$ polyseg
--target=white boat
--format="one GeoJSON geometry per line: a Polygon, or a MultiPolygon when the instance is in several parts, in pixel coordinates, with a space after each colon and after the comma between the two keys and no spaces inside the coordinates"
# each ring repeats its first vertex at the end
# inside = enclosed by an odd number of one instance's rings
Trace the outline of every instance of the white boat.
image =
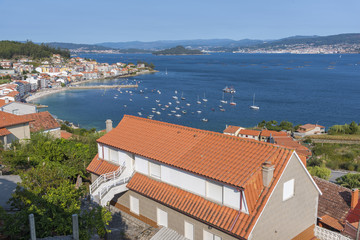
{"type": "Polygon", "coordinates": [[[172,96],[172,98],[177,100],[179,98],[176,96],[172,96]]]}
{"type": "Polygon", "coordinates": [[[253,99],[253,105],[250,106],[250,109],[259,110],[260,107],[255,105],[254,101],[255,103],[255,94],[254,92],[253,99]]]}
{"type": "Polygon", "coordinates": [[[180,108],[179,107],[175,107],[176,110],[180,110],[180,108]]]}
{"type": "Polygon", "coordinates": [[[169,102],[167,103],[170,105],[173,103],[169,102]]]}
{"type": "Polygon", "coordinates": [[[152,108],[152,110],[156,110],[156,108],[152,108]]]}
{"type": "Polygon", "coordinates": [[[187,107],[188,106],[192,105],[190,103],[186,103],[187,107]]]}
{"type": "Polygon", "coordinates": [[[182,91],[181,100],[185,100],[185,97],[183,97],[183,93],[182,91]]]}
{"type": "Polygon", "coordinates": [[[175,92],[176,95],[178,93],[176,89],[175,92]]]}
{"type": "Polygon", "coordinates": [[[199,97],[198,95],[197,104],[201,104],[201,100],[200,102],[199,97]]]}
{"type": "Polygon", "coordinates": [[[161,102],[159,101],[161,100],[156,100],[157,103],[161,102]]]}
{"type": "Polygon", "coordinates": [[[167,68],[166,69],[165,74],[168,75],[167,68]]]}
{"type": "Polygon", "coordinates": [[[176,110],[171,110],[172,113],[176,113],[176,110]]]}
{"type": "Polygon", "coordinates": [[[159,104],[158,102],[158,106],[161,106],[160,102],[159,104]]]}
{"type": "Polygon", "coordinates": [[[208,101],[205,96],[205,92],[204,94],[204,98],[202,99],[205,103],[206,102],[208,101]]]}
{"type": "Polygon", "coordinates": [[[185,110],[183,110],[182,113],[185,114],[188,112],[185,110]]]}
{"type": "Polygon", "coordinates": [[[181,117],[181,115],[179,114],[175,114],[176,117],[181,117]]]}
{"type": "Polygon", "coordinates": [[[197,112],[198,114],[202,114],[200,113],[203,111],[199,110],[197,112]]]}
{"type": "Polygon", "coordinates": [[[142,116],[142,113],[140,112],[137,113],[139,114],[137,115],[142,116]]]}
{"type": "Polygon", "coordinates": [[[128,100],[132,102],[134,100],[130,99],[128,100]]]}
{"type": "Polygon", "coordinates": [[[148,99],[148,96],[145,96],[145,99],[148,99]]]}
{"type": "Polygon", "coordinates": [[[220,108],[220,111],[224,112],[226,110],[224,108],[220,108]]]}
{"type": "Polygon", "coordinates": [[[228,101],[224,100],[224,91],[223,94],[222,100],[219,101],[222,103],[227,104],[227,102],[228,101]]]}
{"type": "Polygon", "coordinates": [[[162,108],[160,109],[164,111],[166,109],[167,108],[162,108]]]}
{"type": "Polygon", "coordinates": [[[229,104],[235,106],[236,104],[236,102],[234,102],[233,97],[232,95],[232,99],[229,104]]]}
{"type": "Polygon", "coordinates": [[[203,118],[202,121],[204,122],[208,122],[208,119],[207,118],[203,118]]]}
{"type": "Polygon", "coordinates": [[[156,114],[160,115],[161,113],[162,112],[156,111],[156,114]]]}
{"type": "Polygon", "coordinates": [[[176,101],[177,104],[180,104],[180,101],[176,101]]]}
{"type": "Polygon", "coordinates": [[[149,115],[148,118],[151,119],[155,116],[153,115],[149,115]]]}
{"type": "Polygon", "coordinates": [[[158,94],[161,94],[161,91],[159,90],[157,90],[158,94]]]}
{"type": "Polygon", "coordinates": [[[127,105],[124,105],[124,107],[127,107],[127,105]]]}
{"type": "Polygon", "coordinates": [[[115,99],[117,99],[116,95],[114,98],[115,99]]]}

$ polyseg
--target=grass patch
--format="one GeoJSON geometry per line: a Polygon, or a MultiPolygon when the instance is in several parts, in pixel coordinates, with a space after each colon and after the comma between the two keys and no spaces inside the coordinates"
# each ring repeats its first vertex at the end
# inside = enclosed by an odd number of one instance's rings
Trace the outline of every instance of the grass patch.
{"type": "Polygon", "coordinates": [[[338,135],[329,135],[326,134],[322,135],[315,135],[309,136],[306,138],[315,139],[333,140],[341,140],[356,141],[360,141],[360,135],[350,135],[346,134],[338,135]]]}

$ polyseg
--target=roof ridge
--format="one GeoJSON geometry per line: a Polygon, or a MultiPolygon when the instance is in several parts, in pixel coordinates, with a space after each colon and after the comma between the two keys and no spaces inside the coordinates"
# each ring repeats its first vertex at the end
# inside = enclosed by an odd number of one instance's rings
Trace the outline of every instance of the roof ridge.
{"type": "Polygon", "coordinates": [[[150,119],[145,118],[132,115],[130,115],[124,114],[124,118],[131,118],[140,120],[148,122],[155,123],[160,125],[164,125],[176,128],[192,131],[203,133],[209,135],[216,135],[227,138],[228,139],[233,139],[237,141],[249,142],[252,143],[275,147],[279,147],[285,149],[292,150],[292,149],[282,146],[277,145],[270,143],[259,141],[255,141],[250,139],[242,138],[225,134],[217,132],[206,130],[194,128],[166,122],[150,119]]]}

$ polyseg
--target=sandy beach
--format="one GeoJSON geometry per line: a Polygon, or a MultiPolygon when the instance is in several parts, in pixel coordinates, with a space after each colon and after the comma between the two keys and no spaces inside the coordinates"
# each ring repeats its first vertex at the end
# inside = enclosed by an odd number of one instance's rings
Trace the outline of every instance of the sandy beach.
{"type": "Polygon", "coordinates": [[[36,99],[52,94],[60,92],[67,90],[67,88],[56,88],[52,89],[48,89],[36,92],[37,93],[34,93],[30,96],[25,99],[28,102],[30,102],[36,99]]]}

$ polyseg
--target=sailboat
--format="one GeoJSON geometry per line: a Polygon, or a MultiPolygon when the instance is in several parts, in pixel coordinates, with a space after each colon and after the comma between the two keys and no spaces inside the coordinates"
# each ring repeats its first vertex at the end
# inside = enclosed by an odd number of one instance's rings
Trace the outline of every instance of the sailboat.
{"type": "Polygon", "coordinates": [[[206,102],[208,101],[205,96],[205,92],[204,94],[204,98],[202,99],[205,103],[206,102]]]}
{"type": "Polygon", "coordinates": [[[168,75],[167,68],[166,69],[165,74],[168,75]]]}
{"type": "Polygon", "coordinates": [[[236,102],[234,102],[233,97],[232,95],[232,98],[229,104],[235,106],[236,104],[236,102]]]}
{"type": "Polygon", "coordinates": [[[199,97],[198,95],[197,104],[201,104],[201,100],[200,102],[199,97]]]}
{"type": "Polygon", "coordinates": [[[259,106],[257,106],[254,104],[255,98],[255,94],[254,92],[253,99],[253,105],[250,106],[250,108],[255,110],[259,110],[259,106]]]}
{"type": "Polygon", "coordinates": [[[185,97],[183,97],[183,93],[182,91],[181,100],[185,100],[185,97]]]}
{"type": "Polygon", "coordinates": [[[228,101],[224,100],[224,91],[223,94],[222,100],[220,100],[220,102],[226,104],[227,102],[228,101]]]}

